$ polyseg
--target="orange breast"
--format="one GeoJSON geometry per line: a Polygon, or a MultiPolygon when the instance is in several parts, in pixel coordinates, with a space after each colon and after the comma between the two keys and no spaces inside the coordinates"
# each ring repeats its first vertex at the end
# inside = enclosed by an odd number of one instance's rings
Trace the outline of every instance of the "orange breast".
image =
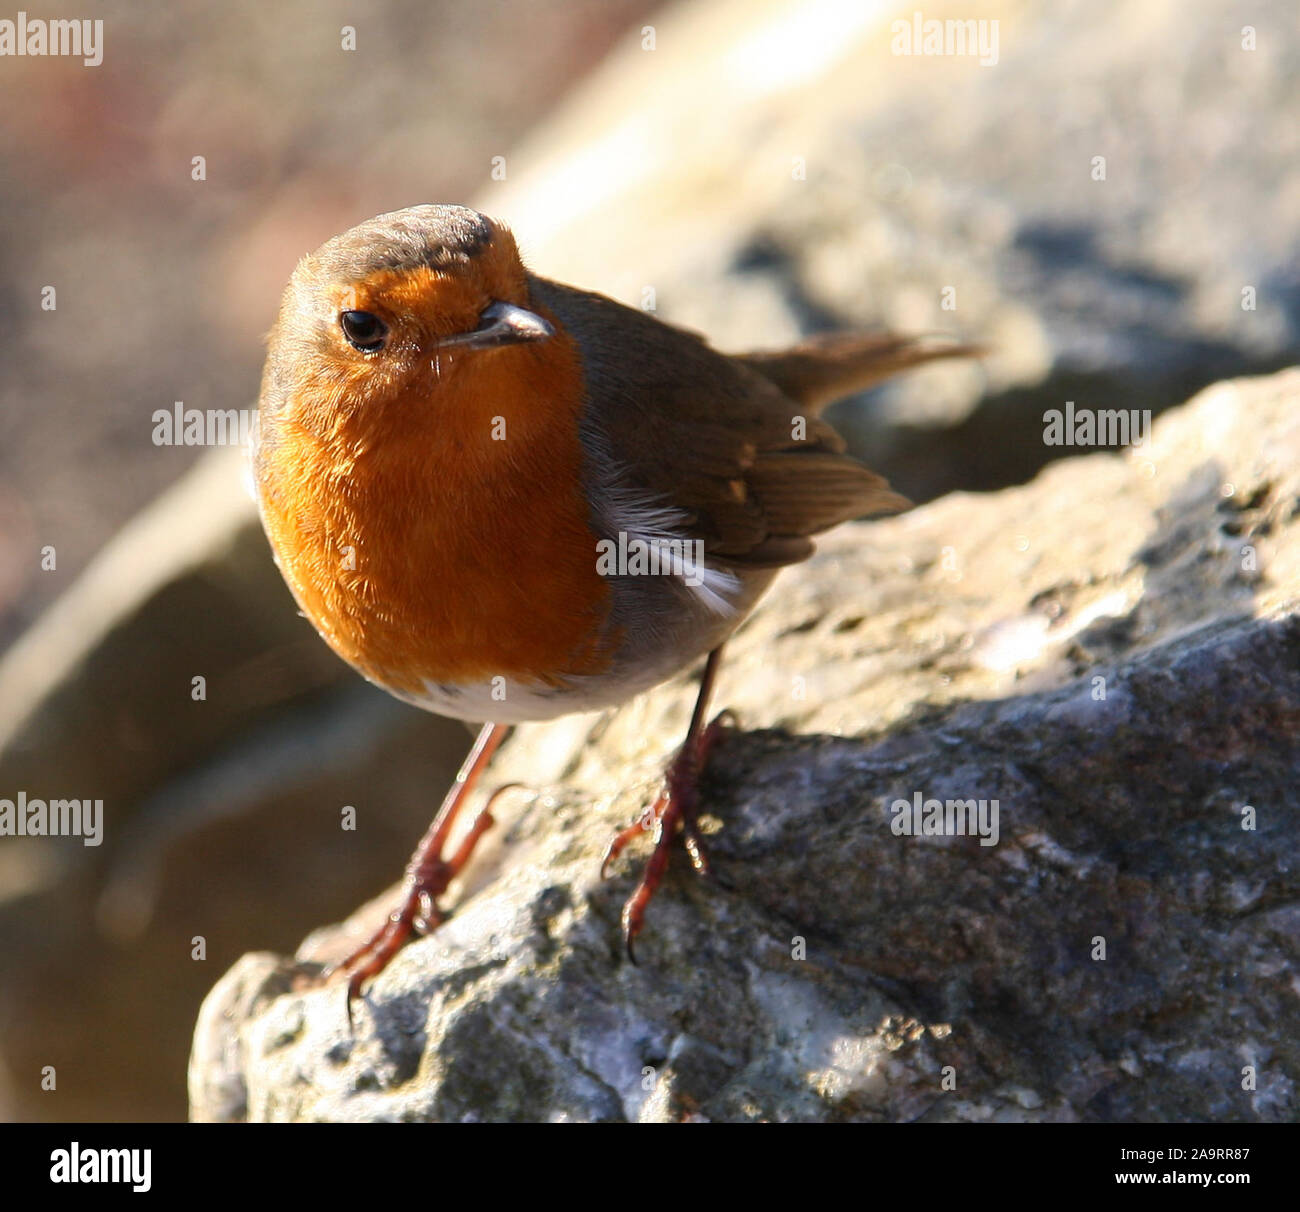
{"type": "Polygon", "coordinates": [[[383,400],[347,426],[321,426],[294,408],[264,419],[257,473],[264,522],[282,570],[301,607],[335,651],[369,677],[396,689],[419,693],[425,680],[462,686],[499,676],[553,684],[565,674],[597,674],[611,659],[601,633],[609,612],[609,584],[596,572],[596,542],[582,490],[582,450],[577,432],[582,386],[576,350],[564,334],[539,346],[518,346],[446,359],[399,397],[383,400]]]}

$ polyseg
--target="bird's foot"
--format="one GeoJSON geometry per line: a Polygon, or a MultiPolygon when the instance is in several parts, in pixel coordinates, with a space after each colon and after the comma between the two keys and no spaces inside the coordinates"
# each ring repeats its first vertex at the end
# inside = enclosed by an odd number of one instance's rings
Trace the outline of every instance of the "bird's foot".
{"type": "Polygon", "coordinates": [[[353,1025],[353,1005],[366,981],[380,974],[413,934],[430,932],[445,920],[445,914],[436,901],[469,861],[480,838],[494,822],[490,810],[500,794],[517,786],[511,782],[496,789],[474,819],[451,857],[443,857],[456,816],[480,775],[507,732],[508,726],[485,724],[435,818],[407,866],[400,903],[383,924],[362,946],[321,974],[324,980],[347,974],[346,1011],[350,1030],[353,1025]]]}
{"type": "Polygon", "coordinates": [[[699,832],[699,778],[717,741],[734,723],[734,715],[725,710],[695,736],[689,735],[667,769],[663,787],[656,799],[635,822],[615,835],[608,846],[601,865],[601,878],[607,877],[612,864],[635,837],[646,832],[653,832],[653,849],[637,886],[625,904],[622,913],[622,930],[628,957],[636,963],[634,941],[642,928],[646,910],[663,878],[679,826],[685,848],[697,874],[708,876],[711,869],[699,832]]]}
{"type": "Polygon", "coordinates": [[[325,980],[348,974],[346,1005],[349,1028],[353,1026],[353,1005],[366,982],[381,973],[412,936],[430,933],[444,922],[447,914],[438,904],[438,899],[468,862],[479,839],[494,823],[489,807],[506,787],[494,791],[487,804],[475,817],[466,835],[449,860],[438,854],[416,855],[407,869],[399,904],[382,925],[366,942],[323,974],[325,980]]]}

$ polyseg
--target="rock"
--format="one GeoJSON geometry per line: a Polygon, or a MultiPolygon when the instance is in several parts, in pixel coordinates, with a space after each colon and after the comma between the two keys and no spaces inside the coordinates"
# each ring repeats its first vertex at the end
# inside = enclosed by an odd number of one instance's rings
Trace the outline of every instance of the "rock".
{"type": "Polygon", "coordinates": [[[836,408],[860,453],[913,499],[1024,482],[1046,461],[1070,452],[1039,442],[1043,409],[1064,406],[1167,409],[1216,379],[1289,365],[1300,342],[1300,137],[1289,117],[1300,109],[1300,31],[1285,0],[1264,0],[1244,13],[1229,0],[1200,4],[1193,19],[1177,5],[1148,7],[1138,22],[1124,0],[1073,0],[1043,8],[993,1],[970,11],[730,1],[681,7],[658,23],[655,46],[625,45],[510,157],[511,173],[490,203],[522,232],[537,269],[644,306],[649,289],[662,318],[702,330],[724,349],[780,343],[810,329],[868,326],[950,331],[987,341],[992,354],[982,366],[940,365],[836,408]],[[932,18],[977,17],[996,26],[996,56],[901,54],[895,21],[911,26],[915,9],[932,18]]]}
{"type": "MultiPolygon", "coordinates": [[[[438,148],[440,187],[510,221],[536,269],[615,296],[706,332],[722,349],[769,345],[836,324],[945,329],[990,343],[985,363],[935,367],[836,410],[858,449],[918,499],[1023,480],[1066,450],[1042,443],[1043,412],[1064,404],[1164,408],[1216,376],[1279,366],[1297,346],[1296,68],[1300,36],[1281,0],[1251,6],[1258,48],[1243,49],[1241,19],[1220,0],[1186,14],[1075,0],[1040,13],[994,0],[978,16],[1000,22],[999,61],[893,55],[890,12],[872,6],[731,0],[668,7],[619,34],[633,0],[561,20],[480,12],[457,35],[528,47],[536,68],[467,125],[464,106],[390,106],[386,90],[419,60],[424,88],[471,87],[479,75],[424,72],[429,62],[457,62],[459,42],[426,29],[414,40],[376,19],[360,25],[355,66],[380,53],[394,65],[373,91],[339,86],[335,30],[284,8],[252,44],[225,15],[197,38],[192,17],[128,22],[166,78],[112,56],[101,73],[47,73],[32,59],[15,110],[10,229],[25,236],[0,252],[14,282],[61,284],[57,313],[10,308],[24,350],[0,391],[5,438],[0,478],[0,645],[61,590],[64,595],[0,661],[0,795],[75,790],[105,799],[106,833],[99,851],[30,839],[0,852],[0,1071],[60,1070],[58,1106],[27,1077],[0,1086],[0,1111],[13,1118],[175,1118],[195,1007],[217,971],[250,947],[287,950],[314,924],[339,918],[398,869],[465,748],[460,725],[413,713],[363,688],[292,611],[231,460],[219,452],[86,567],[90,551],[194,454],[149,442],[153,408],[248,405],[277,293],[297,254],[381,206],[436,200],[419,146],[438,148]],[[391,114],[382,137],[347,146],[347,174],[336,164],[337,125],[391,114]],[[234,48],[246,59],[247,95],[236,100],[208,62],[234,48]],[[573,95],[521,145],[509,138],[573,77],[573,95]],[[211,176],[198,192],[185,170],[196,147],[209,153],[211,176]],[[71,146],[91,170],[65,190],[71,146]],[[309,25],[330,45],[308,39],[286,60],[283,48],[309,25]],[[45,543],[58,546],[58,571],[36,573],[45,543]],[[616,49],[590,77],[576,70],[607,44],[616,49]],[[359,808],[357,832],[338,829],[343,806],[359,808]],[[206,703],[190,699],[195,674],[210,678],[206,703]],[[208,942],[207,964],[189,959],[196,935],[208,942]],[[506,156],[505,180],[488,179],[497,150],[506,156]]],[[[969,653],[959,645],[976,606],[964,598],[915,617],[916,575],[873,562],[870,586],[836,597],[838,538],[819,562],[821,582],[787,574],[780,610],[801,604],[812,631],[770,641],[801,668],[774,667],[740,644],[725,685],[750,724],[857,735],[915,719],[919,704],[989,698],[1019,667],[1026,690],[1070,676],[1078,657],[1059,654],[1051,609],[1100,612],[1070,643],[1100,662],[1141,642],[1153,605],[1137,619],[1072,575],[1102,553],[1057,526],[1056,598],[983,621],[969,653]],[[921,685],[914,649],[936,644],[921,685]]],[[[569,721],[516,748],[529,787],[564,782],[588,816],[588,792],[606,787],[601,831],[634,809],[684,722],[687,690],[629,707],[606,725],[617,780],[583,754],[590,721],[569,721]]],[[[1134,596],[1159,569],[1160,609],[1214,612],[1196,564],[1152,565],[1105,585],[1134,596]]],[[[929,532],[956,590],[985,573],[959,559],[975,507],[956,500],[952,533],[929,532]]],[[[1019,577],[1001,534],[975,545],[997,575],[1019,577]]],[[[704,1042],[674,1052],[684,1072],[715,1056],[704,1042]]],[[[872,544],[914,533],[902,522],[870,530],[872,544]]],[[[1176,531],[1154,536],[1152,553],[1180,550],[1176,531]]],[[[930,559],[898,538],[898,559],[930,559]]],[[[997,578],[978,582],[1005,607],[997,578]]]]}
{"type": "Polygon", "coordinates": [[[624,858],[607,884],[596,877],[604,842],[650,800],[662,763],[682,736],[694,689],[682,678],[609,715],[521,728],[500,753],[489,783],[516,781],[444,927],[404,949],[367,991],[350,1035],[340,987],[309,984],[320,962],[347,951],[384,903],[306,940],[296,962],[248,956],[208,996],[191,1065],[192,1117],[201,1120],[353,1120],[1282,1121],[1294,1115],[1300,1020],[1291,980],[1300,946],[1300,798],[1294,784],[1300,741],[1300,370],[1269,378],[1220,383],[1160,420],[1144,447],[1053,463],[1030,484],[988,496],[951,496],[898,518],[834,531],[807,565],[787,572],[729,649],[716,702],[736,708],[744,725],[716,749],[705,790],[714,881],[698,881],[680,855],[652,906],[635,967],[621,957],[618,916],[642,857],[624,858]],[[896,828],[917,798],[985,802],[984,831],[907,837],[896,828]]]}

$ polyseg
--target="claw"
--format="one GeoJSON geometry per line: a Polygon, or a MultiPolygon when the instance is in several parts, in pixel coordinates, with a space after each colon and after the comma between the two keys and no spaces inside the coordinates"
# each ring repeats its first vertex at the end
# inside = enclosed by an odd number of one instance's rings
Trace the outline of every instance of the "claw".
{"type": "Polygon", "coordinates": [[[632,963],[637,964],[633,942],[643,926],[645,912],[667,869],[671,848],[680,825],[685,847],[697,874],[708,875],[711,870],[698,830],[698,780],[718,739],[735,720],[734,714],[724,710],[706,727],[701,727],[721,652],[720,648],[712,651],[706,664],[691,724],[684,742],[667,770],[664,787],[643,818],[614,835],[601,862],[601,877],[606,879],[611,864],[638,833],[654,829],[654,846],[637,886],[625,904],[621,919],[625,948],[632,963]]]}
{"type": "Polygon", "coordinates": [[[379,929],[356,950],[323,973],[324,981],[340,974],[349,974],[345,1005],[350,1033],[354,1027],[353,1004],[359,997],[365,982],[380,974],[412,934],[432,931],[446,919],[437,899],[468,862],[479,839],[494,822],[489,810],[499,794],[516,783],[497,788],[472,822],[462,842],[448,860],[441,856],[460,808],[507,731],[507,726],[485,724],[434,820],[408,863],[401,902],[379,929]]]}
{"type": "Polygon", "coordinates": [[[607,847],[600,866],[600,877],[603,881],[609,877],[609,869],[630,842],[640,834],[653,831],[665,808],[669,792],[666,786],[659,794],[655,801],[633,823],[617,833],[611,840],[607,847]]]}

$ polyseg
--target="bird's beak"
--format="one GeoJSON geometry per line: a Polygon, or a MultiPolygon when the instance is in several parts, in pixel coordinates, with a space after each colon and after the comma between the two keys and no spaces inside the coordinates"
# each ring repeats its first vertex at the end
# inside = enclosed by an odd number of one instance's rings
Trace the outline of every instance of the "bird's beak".
{"type": "Polygon", "coordinates": [[[556,335],[553,326],[537,314],[514,304],[499,301],[491,304],[481,313],[479,326],[472,331],[443,337],[438,340],[438,348],[454,347],[483,349],[548,339],[556,335]]]}

